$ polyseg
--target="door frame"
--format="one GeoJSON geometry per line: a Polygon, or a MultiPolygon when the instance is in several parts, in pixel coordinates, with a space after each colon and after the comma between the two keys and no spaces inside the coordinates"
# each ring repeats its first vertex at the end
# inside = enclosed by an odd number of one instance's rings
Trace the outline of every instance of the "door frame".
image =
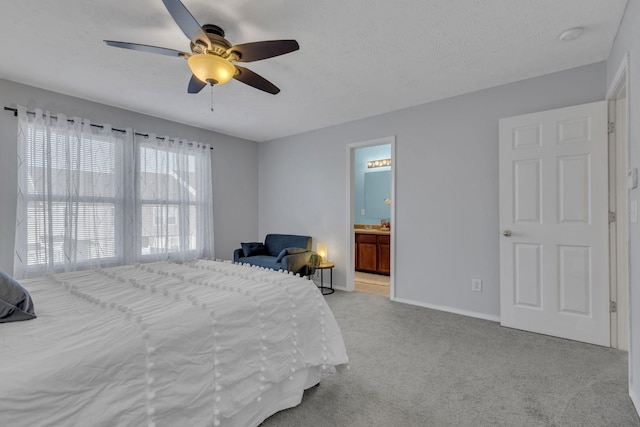
{"type": "MultiPolygon", "coordinates": [[[[622,188],[626,191],[626,180],[617,180],[621,170],[626,172],[629,167],[629,139],[630,121],[629,108],[630,104],[629,77],[629,55],[627,51],[624,56],[612,81],[607,91],[606,98],[609,104],[609,121],[614,123],[616,131],[609,134],[610,172],[610,183],[609,187],[610,197],[610,211],[618,213],[628,210],[628,195],[624,191],[622,201],[617,196],[622,188]],[[622,106],[626,121],[624,132],[620,131],[620,122],[619,117],[616,113],[619,99],[626,99],[626,105],[622,106]]],[[[611,347],[631,350],[629,345],[632,325],[630,321],[631,308],[629,304],[629,283],[628,276],[629,266],[628,251],[629,227],[627,222],[616,220],[610,231],[610,289],[611,301],[616,302],[618,307],[617,313],[611,313],[611,347]],[[625,268],[627,279],[626,283],[620,283],[618,277],[623,276],[625,268]],[[627,254],[625,258],[618,257],[618,253],[627,254]]],[[[626,219],[627,215],[622,216],[626,219]]]]}
{"type": "Polygon", "coordinates": [[[354,291],[355,263],[354,254],[355,256],[354,203],[355,188],[354,177],[354,167],[353,165],[355,149],[383,145],[390,145],[391,149],[391,164],[390,168],[391,174],[391,193],[390,220],[391,224],[390,243],[390,300],[395,301],[395,255],[396,251],[395,246],[397,225],[395,220],[396,202],[395,185],[396,179],[396,135],[391,136],[347,144],[347,175],[347,201],[346,256],[347,258],[345,264],[347,266],[346,279],[346,291],[354,291]]]}

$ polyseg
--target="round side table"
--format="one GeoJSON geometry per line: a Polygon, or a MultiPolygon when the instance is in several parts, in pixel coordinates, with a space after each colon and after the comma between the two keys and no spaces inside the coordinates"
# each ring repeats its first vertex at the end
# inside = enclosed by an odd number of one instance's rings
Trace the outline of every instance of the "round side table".
{"type": "Polygon", "coordinates": [[[332,272],[335,265],[333,262],[322,262],[316,269],[320,270],[321,282],[319,287],[323,295],[333,294],[336,291],[333,289],[332,278],[332,272]],[[330,272],[330,287],[324,287],[323,275],[323,271],[327,268],[330,272]]]}

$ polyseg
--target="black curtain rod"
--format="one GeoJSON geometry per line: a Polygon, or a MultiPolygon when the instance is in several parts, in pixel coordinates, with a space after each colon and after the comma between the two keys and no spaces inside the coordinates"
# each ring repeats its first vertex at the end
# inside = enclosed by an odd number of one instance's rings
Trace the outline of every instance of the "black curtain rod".
{"type": "MultiPolygon", "coordinates": [[[[15,117],[17,117],[18,111],[16,108],[8,107],[5,106],[4,109],[6,111],[11,111],[15,117]]],[[[94,124],[90,123],[90,126],[102,129],[104,129],[103,125],[94,124]]],[[[144,137],[149,138],[149,134],[145,134],[137,132],[133,134],[144,137]]],[[[115,131],[123,133],[127,131],[123,129],[113,128],[112,127],[112,131],[115,131]]],[[[27,114],[35,115],[35,112],[31,111],[27,111],[27,114]]],[[[68,122],[72,123],[76,122],[72,119],[67,119],[68,122]]],[[[156,136],[156,139],[165,140],[165,138],[156,136]]],[[[53,115],[49,117],[57,120],[57,116],[53,115]]],[[[215,147],[210,147],[211,151],[215,147]]],[[[189,145],[193,145],[190,142],[189,145]]]]}

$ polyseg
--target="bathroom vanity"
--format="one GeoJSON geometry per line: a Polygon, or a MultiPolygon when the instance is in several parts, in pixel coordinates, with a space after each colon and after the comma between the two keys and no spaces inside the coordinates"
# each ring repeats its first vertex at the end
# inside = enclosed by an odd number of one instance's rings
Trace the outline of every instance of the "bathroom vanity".
{"type": "Polygon", "coordinates": [[[358,271],[390,276],[390,231],[386,230],[374,229],[355,228],[355,270],[358,271]]]}

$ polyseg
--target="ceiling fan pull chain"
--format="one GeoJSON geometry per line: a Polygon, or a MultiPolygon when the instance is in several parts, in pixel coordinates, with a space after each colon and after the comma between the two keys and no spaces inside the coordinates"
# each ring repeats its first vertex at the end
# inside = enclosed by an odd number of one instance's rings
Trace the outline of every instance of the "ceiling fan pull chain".
{"type": "Polygon", "coordinates": [[[214,100],[213,95],[214,85],[211,85],[211,106],[210,108],[212,113],[214,110],[214,100]]]}

